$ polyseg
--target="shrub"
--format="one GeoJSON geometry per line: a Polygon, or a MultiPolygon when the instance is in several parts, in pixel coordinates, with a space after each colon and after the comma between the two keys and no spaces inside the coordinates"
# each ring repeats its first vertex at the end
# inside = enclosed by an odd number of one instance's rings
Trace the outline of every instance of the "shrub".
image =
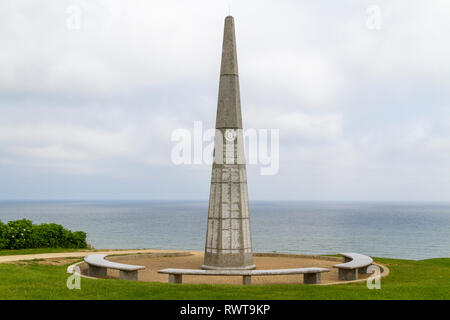
{"type": "Polygon", "coordinates": [[[5,249],[8,247],[9,243],[7,236],[7,226],[3,223],[0,220],[0,249],[5,249]]]}
{"type": "Polygon", "coordinates": [[[11,221],[5,225],[0,220],[0,249],[15,249],[38,248],[87,248],[86,233],[81,231],[72,232],[72,231],[66,229],[61,225],[53,223],[48,224],[44,223],[39,225],[33,225],[31,221],[26,219],[11,221]]]}
{"type": "Polygon", "coordinates": [[[21,220],[11,221],[7,223],[7,232],[6,236],[9,241],[9,249],[16,249],[33,248],[33,225],[31,221],[26,219],[21,220]]]}
{"type": "Polygon", "coordinates": [[[87,248],[88,246],[86,240],[86,233],[82,231],[75,231],[77,232],[72,232],[71,234],[69,247],[74,248],[87,248]]]}

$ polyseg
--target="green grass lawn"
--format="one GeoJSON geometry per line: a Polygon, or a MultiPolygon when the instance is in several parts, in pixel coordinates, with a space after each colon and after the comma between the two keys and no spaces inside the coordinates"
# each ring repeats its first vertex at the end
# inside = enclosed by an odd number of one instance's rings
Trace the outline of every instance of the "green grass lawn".
{"type": "Polygon", "coordinates": [[[0,250],[0,256],[17,255],[37,254],[50,253],[72,252],[89,251],[91,250],[89,249],[79,249],[73,248],[75,249],[61,248],[38,248],[34,249],[29,249],[7,250],[0,250]]]}
{"type": "Polygon", "coordinates": [[[214,285],[200,285],[134,282],[115,279],[95,280],[81,278],[81,290],[69,290],[66,286],[66,281],[69,275],[65,273],[67,267],[61,266],[40,265],[36,261],[25,264],[0,264],[0,299],[177,299],[234,299],[238,300],[253,299],[449,299],[450,285],[450,258],[443,258],[418,261],[408,260],[382,259],[374,259],[390,268],[391,274],[381,281],[381,290],[368,290],[365,283],[327,286],[301,285],[274,285],[256,286],[214,285]]]}

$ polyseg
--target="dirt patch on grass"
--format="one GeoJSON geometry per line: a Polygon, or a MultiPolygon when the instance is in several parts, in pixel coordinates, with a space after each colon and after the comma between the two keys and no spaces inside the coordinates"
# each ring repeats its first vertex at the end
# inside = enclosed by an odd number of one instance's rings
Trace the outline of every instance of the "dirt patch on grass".
{"type": "Polygon", "coordinates": [[[19,261],[11,262],[9,263],[15,264],[26,265],[31,264],[48,265],[57,266],[61,266],[70,264],[74,263],[78,260],[80,260],[80,258],[73,257],[69,257],[67,258],[62,258],[42,259],[23,260],[19,261]]]}

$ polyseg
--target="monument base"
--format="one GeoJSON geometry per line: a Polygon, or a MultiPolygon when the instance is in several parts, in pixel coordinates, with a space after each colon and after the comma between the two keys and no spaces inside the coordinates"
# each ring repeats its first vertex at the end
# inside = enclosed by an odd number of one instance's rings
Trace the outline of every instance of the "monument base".
{"type": "Polygon", "coordinates": [[[256,265],[252,265],[244,267],[223,267],[211,266],[203,265],[202,264],[201,269],[206,270],[252,270],[256,268],[256,265]]]}
{"type": "Polygon", "coordinates": [[[253,262],[253,256],[251,252],[244,253],[244,252],[232,254],[216,253],[206,252],[202,269],[211,270],[248,270],[255,269],[256,266],[253,262]]]}

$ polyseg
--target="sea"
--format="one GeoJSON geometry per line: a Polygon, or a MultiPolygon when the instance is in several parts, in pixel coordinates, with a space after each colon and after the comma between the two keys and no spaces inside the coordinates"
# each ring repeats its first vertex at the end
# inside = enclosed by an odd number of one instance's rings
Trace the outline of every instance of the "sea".
{"type": "MultiPolygon", "coordinates": [[[[268,252],[314,254],[336,254],[340,252],[356,252],[376,257],[386,257],[418,260],[441,257],[450,257],[450,203],[354,202],[332,202],[254,201],[250,204],[251,230],[254,252],[268,252]]],[[[0,201],[0,220],[5,223],[9,221],[26,218],[36,223],[58,223],[73,231],[81,230],[87,232],[87,240],[94,248],[101,249],[152,248],[190,250],[203,250],[205,244],[208,201],[111,201],[0,201]]]]}

